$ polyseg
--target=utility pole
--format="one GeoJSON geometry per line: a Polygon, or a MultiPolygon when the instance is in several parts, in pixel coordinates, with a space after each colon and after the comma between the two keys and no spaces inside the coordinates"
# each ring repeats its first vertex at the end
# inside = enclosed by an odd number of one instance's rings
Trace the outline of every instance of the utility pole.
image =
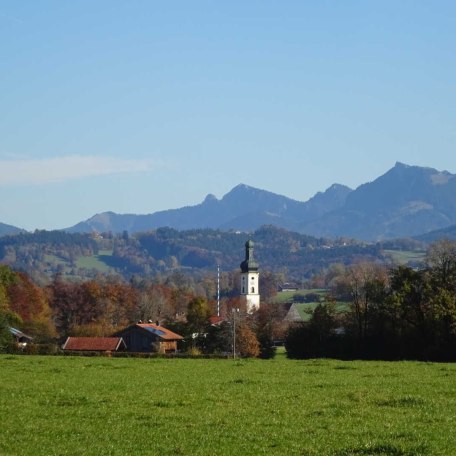
{"type": "Polygon", "coordinates": [[[220,317],[220,267],[221,266],[217,265],[217,316],[220,317]]]}
{"type": "Polygon", "coordinates": [[[238,308],[234,308],[232,309],[233,317],[233,359],[235,359],[236,355],[236,317],[239,310],[238,308]]]}

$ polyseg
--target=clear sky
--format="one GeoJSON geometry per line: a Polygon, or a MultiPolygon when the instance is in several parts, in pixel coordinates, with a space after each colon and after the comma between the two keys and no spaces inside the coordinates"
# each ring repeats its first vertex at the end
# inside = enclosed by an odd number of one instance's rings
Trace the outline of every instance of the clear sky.
{"type": "Polygon", "coordinates": [[[100,212],[146,213],[200,203],[209,192],[220,198],[239,182],[304,201],[336,182],[353,188],[386,172],[398,161],[412,165],[427,166],[456,173],[456,1],[383,0],[371,1],[278,0],[143,1],[97,0],[51,1],[41,0],[0,0],[0,221],[30,230],[67,228],[100,212]]]}

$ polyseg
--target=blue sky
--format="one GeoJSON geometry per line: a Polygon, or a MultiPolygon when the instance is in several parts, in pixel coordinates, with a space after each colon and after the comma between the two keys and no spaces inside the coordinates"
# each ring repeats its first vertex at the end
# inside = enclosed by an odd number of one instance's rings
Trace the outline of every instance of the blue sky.
{"type": "Polygon", "coordinates": [[[99,212],[140,213],[197,204],[210,192],[220,198],[239,182],[304,201],[336,182],[353,188],[386,172],[396,161],[456,172],[456,26],[456,3],[440,1],[169,1],[35,1],[0,0],[0,221],[31,230],[66,228],[99,212]]]}

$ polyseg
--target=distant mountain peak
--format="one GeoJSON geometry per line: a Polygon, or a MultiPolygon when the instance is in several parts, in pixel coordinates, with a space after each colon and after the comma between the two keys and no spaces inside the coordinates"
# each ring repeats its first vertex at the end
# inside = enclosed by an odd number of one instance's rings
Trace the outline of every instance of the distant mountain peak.
{"type": "Polygon", "coordinates": [[[406,164],[399,161],[396,161],[395,166],[393,167],[398,168],[403,168],[403,169],[407,168],[411,168],[411,166],[406,164]]]}
{"type": "Polygon", "coordinates": [[[205,203],[209,203],[213,202],[218,201],[217,197],[213,194],[208,194],[205,199],[204,198],[203,204],[205,203]]]}
{"type": "Polygon", "coordinates": [[[265,190],[263,190],[250,186],[241,183],[236,186],[223,196],[222,201],[226,201],[241,196],[249,194],[249,195],[253,194],[264,193],[272,194],[272,193],[265,190]]]}
{"type": "Polygon", "coordinates": [[[251,186],[241,183],[240,183],[230,190],[225,196],[229,194],[235,193],[242,193],[254,191],[261,191],[261,190],[251,186]]]}
{"type": "Polygon", "coordinates": [[[353,190],[349,187],[345,185],[337,183],[333,183],[325,192],[325,193],[328,192],[344,190],[347,191],[351,191],[353,190]]]}

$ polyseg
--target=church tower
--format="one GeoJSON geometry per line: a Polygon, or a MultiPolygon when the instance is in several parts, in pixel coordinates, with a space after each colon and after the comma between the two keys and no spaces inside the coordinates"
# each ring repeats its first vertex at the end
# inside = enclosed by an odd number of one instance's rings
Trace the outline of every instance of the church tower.
{"type": "Polygon", "coordinates": [[[253,253],[254,249],[254,244],[252,240],[248,240],[245,245],[245,260],[240,264],[241,272],[241,301],[245,302],[247,312],[251,313],[259,309],[260,305],[259,284],[259,265],[254,259],[253,253]]]}

